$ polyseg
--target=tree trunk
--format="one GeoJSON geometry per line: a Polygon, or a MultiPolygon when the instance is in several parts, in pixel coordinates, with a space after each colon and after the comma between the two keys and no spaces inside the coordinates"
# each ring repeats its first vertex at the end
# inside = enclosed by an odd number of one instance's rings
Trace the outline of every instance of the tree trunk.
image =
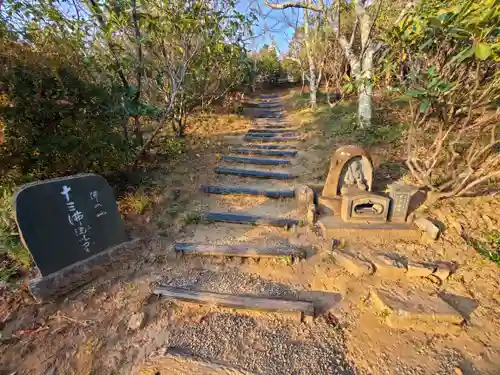
{"type": "Polygon", "coordinates": [[[372,109],[372,89],[371,84],[360,83],[358,90],[358,122],[361,128],[366,128],[371,125],[372,109]]]}
{"type": "Polygon", "coordinates": [[[141,116],[136,115],[135,117],[134,115],[135,133],[136,139],[139,145],[142,146],[143,144],[143,135],[141,130],[140,117],[141,116]]]}
{"type": "Polygon", "coordinates": [[[302,70],[302,79],[301,94],[305,93],[304,92],[305,84],[305,72],[306,71],[302,70]]]}
{"type": "Polygon", "coordinates": [[[128,127],[128,118],[127,116],[122,126],[123,130],[123,135],[126,142],[130,141],[129,140],[128,127]]]}
{"type": "Polygon", "coordinates": [[[310,88],[310,104],[312,109],[315,109],[317,104],[317,84],[316,80],[314,63],[310,64],[310,76],[309,80],[310,80],[309,84],[310,88]]]}
{"type": "Polygon", "coordinates": [[[329,79],[327,78],[325,78],[325,88],[327,103],[331,106],[329,107],[333,107],[330,101],[330,97],[329,84],[329,79]]]}
{"type": "Polygon", "coordinates": [[[372,103],[373,89],[372,82],[373,60],[373,49],[369,46],[364,53],[362,64],[361,75],[359,80],[358,93],[358,121],[361,128],[366,128],[371,126],[372,112],[372,103]]]}
{"type": "Polygon", "coordinates": [[[304,9],[304,31],[306,51],[308,59],[309,65],[309,75],[310,97],[310,104],[312,109],[316,108],[317,89],[316,74],[316,67],[312,51],[312,47],[309,40],[309,16],[308,9],[304,9]]]}

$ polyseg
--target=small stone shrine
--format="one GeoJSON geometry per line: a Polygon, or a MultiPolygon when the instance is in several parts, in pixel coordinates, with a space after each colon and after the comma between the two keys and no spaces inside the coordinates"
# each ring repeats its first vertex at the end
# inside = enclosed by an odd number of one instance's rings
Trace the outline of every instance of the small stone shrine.
{"type": "Polygon", "coordinates": [[[373,167],[372,160],[367,151],[357,146],[350,145],[341,147],[333,153],[329,172],[321,195],[318,199],[321,213],[320,218],[320,223],[327,232],[329,228],[340,229],[413,229],[406,221],[410,205],[411,196],[418,190],[410,186],[402,184],[393,184],[389,186],[389,195],[382,193],[372,193],[373,177],[373,167]]]}
{"type": "Polygon", "coordinates": [[[127,237],[122,219],[118,211],[113,190],[104,178],[95,174],[81,174],[72,176],[37,182],[21,186],[15,195],[13,204],[17,223],[23,244],[30,252],[43,278],[56,274],[77,264],[81,265],[91,258],[95,257],[109,249],[127,241],[127,237]]]}

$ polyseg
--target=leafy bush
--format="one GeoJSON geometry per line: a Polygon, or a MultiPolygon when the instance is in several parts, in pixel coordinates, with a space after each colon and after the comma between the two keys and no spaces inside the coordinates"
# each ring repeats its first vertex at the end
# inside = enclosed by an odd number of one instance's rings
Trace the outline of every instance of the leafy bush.
{"type": "Polygon", "coordinates": [[[0,105],[0,117],[4,125],[4,144],[0,151],[2,182],[45,178],[85,171],[91,171],[104,174],[108,171],[120,168],[129,161],[131,156],[130,147],[123,139],[120,129],[128,119],[120,109],[118,99],[112,93],[88,80],[81,79],[85,75],[83,67],[48,57],[17,43],[5,42],[0,48],[0,86],[3,90],[0,105]]]}
{"type": "Polygon", "coordinates": [[[434,191],[433,198],[439,198],[463,195],[470,192],[480,184],[500,179],[500,156],[497,151],[500,140],[498,130],[498,101],[500,97],[500,45],[499,41],[500,5],[497,0],[469,0],[465,1],[422,1],[413,11],[409,13],[388,33],[386,43],[391,48],[386,57],[387,67],[394,72],[393,84],[401,94],[399,99],[408,102],[412,117],[407,139],[407,164],[415,180],[422,186],[434,191]]]}
{"type": "Polygon", "coordinates": [[[186,152],[186,144],[184,139],[167,137],[161,140],[159,149],[161,153],[165,155],[168,159],[172,159],[177,158],[181,155],[186,152]]]}
{"type": "Polygon", "coordinates": [[[0,280],[4,281],[8,281],[17,274],[19,269],[29,269],[32,264],[31,257],[28,251],[21,243],[17,228],[11,203],[12,199],[11,189],[5,188],[0,188],[0,280]]]}

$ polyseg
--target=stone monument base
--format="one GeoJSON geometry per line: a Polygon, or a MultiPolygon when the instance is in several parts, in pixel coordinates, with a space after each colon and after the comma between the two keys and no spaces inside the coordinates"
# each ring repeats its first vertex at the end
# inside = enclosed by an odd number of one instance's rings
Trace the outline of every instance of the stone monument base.
{"type": "Polygon", "coordinates": [[[318,224],[326,238],[345,239],[353,239],[357,237],[363,239],[367,237],[378,238],[384,236],[390,235],[391,239],[397,239],[416,240],[420,239],[421,235],[420,231],[413,225],[405,223],[393,223],[389,222],[381,223],[350,223],[346,222],[339,216],[330,215],[321,217],[318,221],[318,224]]]}
{"type": "Polygon", "coordinates": [[[322,196],[318,196],[318,203],[320,211],[321,214],[330,215],[340,215],[341,211],[342,201],[342,197],[332,198],[322,196]]]}
{"type": "Polygon", "coordinates": [[[148,240],[146,239],[136,239],[117,245],[84,260],[77,262],[49,275],[35,279],[29,281],[29,289],[32,295],[38,300],[44,300],[63,295],[83,285],[88,283],[98,277],[104,275],[110,271],[116,266],[121,267],[126,259],[132,259],[140,250],[148,240]]]}

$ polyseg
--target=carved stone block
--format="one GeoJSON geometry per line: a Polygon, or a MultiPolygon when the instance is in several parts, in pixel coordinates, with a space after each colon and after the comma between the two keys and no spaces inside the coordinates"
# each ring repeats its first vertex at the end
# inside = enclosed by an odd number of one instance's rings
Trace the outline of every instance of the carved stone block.
{"type": "Polygon", "coordinates": [[[345,222],[358,223],[382,223],[387,222],[390,202],[390,198],[370,193],[354,188],[349,188],[342,197],[341,217],[345,222]]]}

